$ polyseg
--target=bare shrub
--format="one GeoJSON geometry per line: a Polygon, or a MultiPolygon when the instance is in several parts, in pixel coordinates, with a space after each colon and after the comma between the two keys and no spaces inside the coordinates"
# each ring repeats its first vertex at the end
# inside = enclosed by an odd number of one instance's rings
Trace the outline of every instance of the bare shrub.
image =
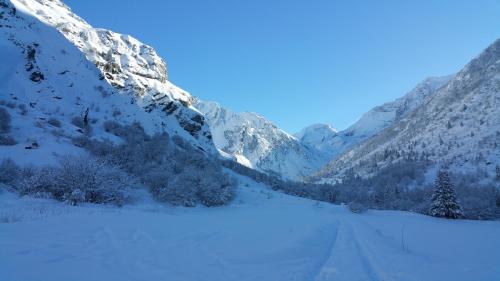
{"type": "Polygon", "coordinates": [[[11,117],[8,111],[4,108],[0,107],[0,134],[3,133],[7,133],[10,131],[11,125],[11,117]]]}
{"type": "Polygon", "coordinates": [[[348,204],[348,206],[349,210],[354,213],[362,213],[366,212],[368,208],[362,204],[357,202],[352,202],[348,204]]]}
{"type": "Polygon", "coordinates": [[[37,169],[28,177],[21,182],[18,187],[18,191],[24,195],[34,195],[42,193],[49,193],[54,199],[67,202],[75,205],[81,203],[86,202],[102,204],[115,204],[121,206],[129,199],[129,192],[134,183],[134,179],[119,169],[102,161],[89,157],[66,157],[60,161],[60,166],[56,167],[48,167],[37,169]]]}
{"type": "Polygon", "coordinates": [[[61,122],[57,119],[52,117],[48,119],[47,123],[52,126],[55,127],[60,128],[61,126],[61,122]]]}
{"type": "Polygon", "coordinates": [[[72,124],[81,129],[84,129],[85,127],[83,120],[81,117],[76,116],[72,118],[71,123],[72,124]]]}
{"type": "Polygon", "coordinates": [[[0,146],[9,146],[16,145],[17,143],[17,142],[12,136],[5,134],[0,134],[0,146]]]}
{"type": "Polygon", "coordinates": [[[140,179],[146,185],[157,200],[170,203],[174,205],[193,206],[199,203],[209,206],[217,206],[222,205],[232,200],[235,194],[236,182],[223,172],[221,163],[217,159],[212,159],[180,138],[171,139],[167,134],[159,134],[152,136],[148,136],[138,122],[124,126],[114,121],[108,121],[103,124],[106,131],[122,138],[125,142],[116,146],[106,142],[91,140],[79,141],[79,143],[88,149],[92,154],[106,159],[111,163],[119,167],[130,174],[140,179]]]}
{"type": "Polygon", "coordinates": [[[19,178],[20,172],[20,167],[14,163],[15,162],[10,159],[4,159],[0,164],[0,183],[11,184],[17,179],[19,178]]]}
{"type": "Polygon", "coordinates": [[[21,216],[14,213],[0,213],[0,223],[13,223],[18,222],[22,220],[21,216]]]}

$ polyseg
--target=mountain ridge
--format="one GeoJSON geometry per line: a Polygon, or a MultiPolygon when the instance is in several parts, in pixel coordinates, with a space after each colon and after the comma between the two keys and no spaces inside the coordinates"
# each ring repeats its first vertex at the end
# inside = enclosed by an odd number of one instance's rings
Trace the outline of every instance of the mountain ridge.
{"type": "Polygon", "coordinates": [[[440,166],[445,166],[456,171],[469,172],[478,169],[482,169],[492,175],[496,164],[500,163],[500,157],[497,146],[500,141],[500,115],[498,111],[500,107],[500,40],[497,40],[470,62],[447,83],[434,94],[427,97],[422,104],[394,124],[368,140],[346,151],[314,176],[313,180],[330,182],[338,180],[351,171],[362,177],[368,177],[374,175],[377,171],[391,163],[395,163],[404,159],[425,160],[440,166]]]}

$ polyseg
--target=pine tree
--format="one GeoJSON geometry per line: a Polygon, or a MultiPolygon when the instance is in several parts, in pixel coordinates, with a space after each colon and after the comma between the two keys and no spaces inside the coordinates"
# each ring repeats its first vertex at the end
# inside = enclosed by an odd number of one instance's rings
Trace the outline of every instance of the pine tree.
{"type": "Polygon", "coordinates": [[[431,201],[431,205],[428,213],[432,216],[445,218],[452,219],[462,218],[464,216],[461,208],[456,198],[455,191],[450,179],[448,172],[444,170],[439,171],[439,172],[435,182],[435,190],[432,196],[431,201]]]}

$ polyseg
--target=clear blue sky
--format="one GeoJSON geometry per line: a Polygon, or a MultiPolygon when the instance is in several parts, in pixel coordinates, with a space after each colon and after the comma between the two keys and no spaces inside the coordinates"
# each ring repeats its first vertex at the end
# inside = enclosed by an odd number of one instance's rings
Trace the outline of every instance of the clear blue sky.
{"type": "Polygon", "coordinates": [[[500,1],[492,0],[469,1],[446,0],[382,0],[372,1],[346,0],[342,1],[328,0],[212,0],[140,0],[103,1],[91,0],[65,0],[69,6],[92,25],[131,35],[154,47],[167,62],[171,81],[202,99],[214,100],[235,111],[254,111],[269,119],[287,131],[294,132],[312,123],[328,123],[340,129],[344,129],[370,108],[401,96],[426,77],[454,73],[500,36],[500,1]]]}

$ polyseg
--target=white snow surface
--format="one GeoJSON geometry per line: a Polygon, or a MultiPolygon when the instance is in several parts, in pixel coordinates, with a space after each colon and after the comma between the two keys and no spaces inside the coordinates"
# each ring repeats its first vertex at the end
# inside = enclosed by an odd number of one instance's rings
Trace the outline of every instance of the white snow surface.
{"type": "Polygon", "coordinates": [[[407,212],[389,211],[371,211],[361,214],[353,214],[344,207],[289,196],[275,192],[240,176],[239,196],[230,206],[215,208],[198,207],[194,208],[169,207],[153,202],[144,192],[136,203],[119,208],[108,206],[88,205],[75,207],[44,199],[20,198],[8,192],[0,193],[0,280],[5,281],[129,280],[224,281],[242,280],[279,281],[303,280],[308,281],[373,281],[378,280],[435,281],[497,281],[500,274],[498,263],[500,259],[500,221],[475,221],[439,219],[407,212]]]}

